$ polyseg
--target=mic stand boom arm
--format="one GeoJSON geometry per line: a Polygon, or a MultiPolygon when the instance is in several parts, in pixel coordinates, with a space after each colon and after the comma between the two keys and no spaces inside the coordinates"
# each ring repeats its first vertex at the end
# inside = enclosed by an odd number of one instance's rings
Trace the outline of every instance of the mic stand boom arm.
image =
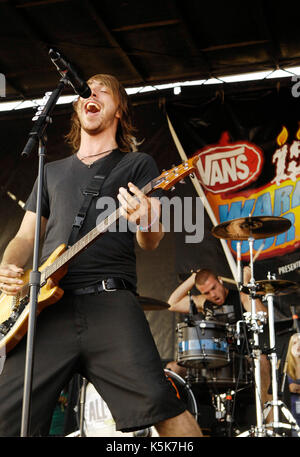
{"type": "MultiPolygon", "coordinates": [[[[26,144],[21,155],[24,157],[28,157],[31,153],[34,147],[38,144],[39,140],[44,139],[44,133],[48,125],[51,121],[50,115],[51,115],[59,97],[64,88],[68,83],[68,78],[62,78],[59,83],[57,87],[51,94],[47,102],[42,111],[39,115],[33,126],[26,144]]],[[[33,120],[36,118],[34,116],[33,120]]]]}
{"type": "Polygon", "coordinates": [[[29,135],[29,138],[22,153],[22,157],[28,157],[32,152],[34,148],[38,144],[39,163],[38,172],[36,215],[36,220],[35,235],[33,255],[33,266],[29,280],[30,294],[28,324],[24,383],[22,411],[21,430],[21,437],[28,436],[30,428],[30,417],[31,401],[32,381],[34,354],[34,344],[38,296],[40,287],[39,256],[39,245],[41,225],[41,208],[44,172],[45,144],[45,131],[51,120],[50,116],[64,87],[68,82],[67,78],[62,78],[57,87],[51,94],[41,113],[34,117],[33,120],[37,119],[29,135]]]}

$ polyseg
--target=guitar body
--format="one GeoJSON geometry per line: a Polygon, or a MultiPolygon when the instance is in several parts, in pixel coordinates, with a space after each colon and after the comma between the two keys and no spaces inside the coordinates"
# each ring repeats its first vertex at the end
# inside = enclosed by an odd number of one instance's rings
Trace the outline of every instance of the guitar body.
{"type": "MultiPolygon", "coordinates": [[[[29,305],[25,306],[22,312],[15,319],[14,307],[18,307],[19,303],[22,299],[22,297],[7,295],[2,293],[0,297],[0,325],[9,319],[13,323],[9,330],[0,341],[0,350],[2,354],[7,353],[14,348],[27,332],[28,327],[29,305]]],[[[64,266],[47,279],[46,283],[40,290],[38,298],[37,311],[37,315],[46,307],[57,302],[62,297],[64,292],[58,285],[59,281],[67,272],[67,267],[64,266]]],[[[66,249],[66,245],[62,244],[56,248],[43,265],[39,269],[41,272],[55,261],[66,249]]],[[[24,287],[28,289],[27,296],[28,298],[29,290],[29,283],[31,270],[27,270],[21,278],[24,283],[24,287]]]]}

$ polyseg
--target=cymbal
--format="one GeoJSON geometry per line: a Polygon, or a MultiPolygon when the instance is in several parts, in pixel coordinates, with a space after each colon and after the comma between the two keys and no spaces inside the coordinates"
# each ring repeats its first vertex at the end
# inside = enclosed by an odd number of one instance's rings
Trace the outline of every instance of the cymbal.
{"type": "Polygon", "coordinates": [[[217,238],[233,240],[248,240],[249,238],[260,239],[264,239],[287,231],[291,226],[291,222],[287,219],[282,217],[264,216],[252,216],[248,217],[236,219],[224,222],[212,228],[212,234],[217,238]]]}
{"type": "Polygon", "coordinates": [[[158,300],[153,298],[138,296],[138,300],[144,311],[161,310],[168,309],[170,305],[167,303],[163,301],[158,300]]]}
{"type": "MultiPolygon", "coordinates": [[[[283,280],[260,280],[255,282],[256,287],[255,290],[255,295],[264,295],[268,294],[279,295],[285,295],[293,293],[299,290],[299,284],[295,282],[283,280]]],[[[243,293],[247,289],[250,294],[250,288],[243,286],[243,293]]]]}

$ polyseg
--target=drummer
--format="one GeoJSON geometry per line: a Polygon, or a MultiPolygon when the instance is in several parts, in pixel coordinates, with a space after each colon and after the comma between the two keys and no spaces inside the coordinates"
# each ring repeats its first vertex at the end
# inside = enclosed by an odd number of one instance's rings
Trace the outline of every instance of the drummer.
{"type": "MultiPolygon", "coordinates": [[[[182,313],[192,313],[194,318],[200,320],[204,319],[227,323],[234,324],[243,318],[243,312],[251,312],[251,302],[248,295],[225,287],[221,278],[216,275],[212,270],[206,269],[202,269],[192,273],[181,285],[176,288],[170,296],[168,301],[170,311],[182,313]],[[201,294],[192,295],[191,290],[195,287],[201,294]]],[[[262,404],[273,399],[268,392],[270,384],[270,364],[266,354],[261,354],[261,396],[262,404]]],[[[186,375],[186,369],[178,365],[176,361],[170,361],[166,367],[183,377],[186,375]]],[[[247,265],[243,270],[244,280],[244,285],[250,282],[251,273],[250,269],[247,265]]],[[[261,311],[267,313],[267,309],[258,298],[256,301],[256,312],[261,311]]],[[[270,420],[269,416],[266,421],[270,420]]]]}
{"type": "MultiPolygon", "coordinates": [[[[224,286],[222,279],[215,274],[212,270],[207,269],[203,269],[192,273],[189,278],[180,285],[175,290],[170,296],[168,302],[170,306],[168,310],[185,313],[190,313],[190,297],[195,305],[198,312],[202,314],[205,319],[214,316],[213,320],[222,321],[228,323],[234,323],[241,319],[244,311],[251,312],[251,302],[248,295],[244,293],[240,293],[236,290],[229,289],[224,286]],[[189,292],[193,289],[194,286],[200,293],[199,295],[193,295],[189,296],[189,292]],[[242,302],[244,310],[241,310],[240,301],[242,302]]],[[[250,267],[244,267],[244,283],[248,285],[251,275],[250,267]]],[[[262,311],[267,313],[267,309],[260,300],[256,300],[256,312],[262,311]]]]}

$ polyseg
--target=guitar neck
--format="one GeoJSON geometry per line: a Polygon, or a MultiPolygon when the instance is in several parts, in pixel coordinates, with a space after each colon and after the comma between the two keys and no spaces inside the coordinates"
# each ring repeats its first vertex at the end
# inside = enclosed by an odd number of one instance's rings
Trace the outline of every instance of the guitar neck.
{"type": "MultiPolygon", "coordinates": [[[[120,215],[120,208],[117,208],[113,213],[108,216],[100,223],[93,229],[85,235],[73,245],[71,246],[60,256],[50,265],[44,270],[44,280],[46,280],[57,271],[61,268],[65,266],[72,260],[80,253],[90,245],[105,232],[119,219],[120,215]]],[[[154,179],[141,189],[142,192],[147,195],[151,192],[154,186],[154,179]]]]}

